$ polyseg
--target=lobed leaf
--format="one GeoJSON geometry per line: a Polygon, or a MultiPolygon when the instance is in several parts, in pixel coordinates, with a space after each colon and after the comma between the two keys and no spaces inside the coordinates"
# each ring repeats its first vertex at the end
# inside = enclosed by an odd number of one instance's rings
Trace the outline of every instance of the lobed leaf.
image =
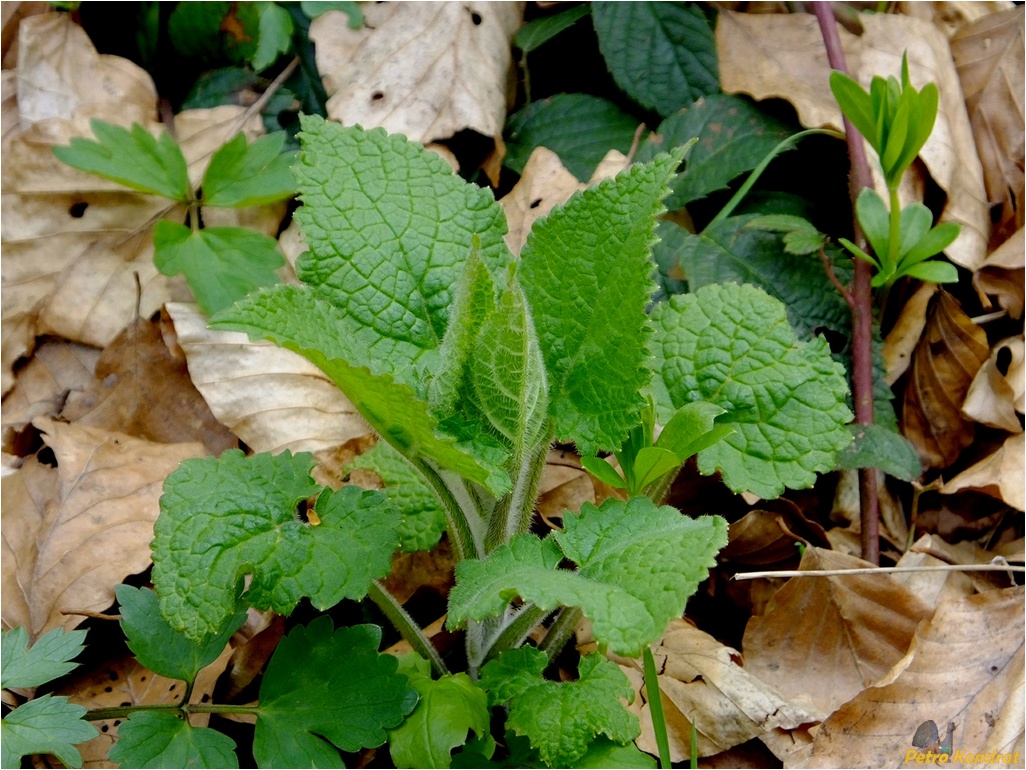
{"type": "Polygon", "coordinates": [[[125,767],[150,768],[237,768],[239,764],[235,751],[236,744],[229,736],[210,728],[192,726],[188,720],[169,713],[140,711],[131,714],[118,728],[118,740],[109,752],[109,759],[125,767]]]}
{"type": "Polygon", "coordinates": [[[734,491],[751,491],[765,498],[777,497],[786,487],[799,488],[813,485],[816,473],[836,468],[836,455],[852,441],[845,424],[853,417],[845,403],[848,388],[841,365],[833,361],[823,338],[800,343],[789,323],[785,307],[761,290],[749,285],[724,284],[707,286],[692,294],[674,297],[653,310],[653,351],[656,361],[655,396],[660,419],[667,419],[684,403],[701,400],[716,404],[728,411],[718,419],[718,424],[733,427],[736,431],[697,455],[701,473],[722,472],[725,483],[734,491]]]}
{"type": "Polygon", "coordinates": [[[99,734],[96,728],[82,719],[88,710],[83,706],[70,703],[67,697],[48,695],[29,701],[13,710],[1,722],[3,739],[0,743],[0,763],[5,768],[16,768],[21,766],[21,758],[33,754],[52,754],[68,767],[81,767],[83,763],[82,756],[73,744],[91,740],[99,734]]]}
{"type": "Polygon", "coordinates": [[[295,184],[290,169],[295,155],[282,152],[286,136],[283,131],[257,138],[252,144],[247,143],[245,136],[240,133],[219,148],[212,157],[204,175],[202,186],[204,204],[217,207],[240,207],[261,205],[292,197],[295,193],[295,184]]]}
{"type": "Polygon", "coordinates": [[[253,745],[254,755],[260,767],[344,767],[336,748],[351,752],[381,745],[387,738],[386,730],[397,727],[416,705],[418,696],[406,677],[397,673],[397,658],[377,653],[382,631],[377,626],[363,625],[333,630],[330,618],[322,615],[308,625],[294,628],[278,646],[266,669],[259,693],[259,711],[253,745]]]}
{"type": "Polygon", "coordinates": [[[399,515],[382,494],[348,486],[337,492],[319,487],[309,478],[313,458],[308,453],[246,456],[234,449],[217,458],[202,458],[185,461],[165,481],[160,514],[154,528],[153,580],[160,600],[160,611],[174,629],[197,642],[221,632],[237,608],[243,577],[253,576],[243,599],[252,606],[288,615],[302,597],[309,597],[314,606],[323,610],[346,598],[363,598],[372,580],[385,576],[390,569],[399,515]],[[310,524],[301,521],[296,513],[299,502],[319,493],[310,524]]]}
{"type": "Polygon", "coordinates": [[[0,652],[2,659],[0,666],[0,685],[4,688],[30,688],[39,686],[60,677],[76,668],[79,664],[70,662],[84,650],[85,631],[65,631],[61,628],[54,629],[41,637],[30,647],[28,631],[23,627],[19,626],[2,633],[0,652]]]}

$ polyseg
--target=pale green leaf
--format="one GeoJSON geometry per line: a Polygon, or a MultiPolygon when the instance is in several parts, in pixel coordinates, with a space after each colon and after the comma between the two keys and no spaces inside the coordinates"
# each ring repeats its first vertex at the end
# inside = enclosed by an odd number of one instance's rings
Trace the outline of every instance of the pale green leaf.
{"type": "Polygon", "coordinates": [[[686,404],[680,407],[667,423],[655,442],[655,446],[670,450],[683,462],[690,457],[728,434],[733,429],[715,425],[715,418],[724,413],[722,408],[714,404],[699,401],[686,404]]]}
{"type": "Polygon", "coordinates": [[[73,744],[89,741],[99,734],[95,727],[82,719],[88,710],[83,706],[70,703],[66,696],[45,695],[28,702],[11,711],[2,721],[1,763],[4,768],[17,768],[21,766],[21,757],[34,754],[54,754],[65,766],[78,768],[82,766],[82,756],[73,744]]]}
{"type": "Polygon", "coordinates": [[[902,274],[924,281],[936,283],[954,283],[958,281],[958,273],[956,268],[952,263],[935,261],[917,263],[903,270],[902,274]]]}
{"type": "Polygon", "coordinates": [[[235,751],[236,744],[232,739],[220,732],[206,727],[194,727],[188,721],[173,714],[143,711],[131,714],[118,728],[118,740],[109,753],[109,759],[123,767],[148,768],[235,768],[239,766],[235,751]]]}
{"type": "Polygon", "coordinates": [[[0,676],[3,688],[27,688],[36,687],[58,678],[76,668],[79,664],[71,662],[84,648],[85,631],[67,632],[60,628],[51,631],[41,637],[30,647],[28,633],[25,628],[19,626],[2,633],[0,676]]]}
{"type": "Polygon", "coordinates": [[[599,448],[615,449],[636,421],[644,402],[640,392],[649,379],[645,346],[649,332],[645,308],[653,289],[649,252],[654,239],[655,217],[662,212],[667,185],[681,159],[681,153],[660,156],[648,164],[639,164],[614,178],[574,195],[566,204],[535,223],[522,251],[520,279],[533,316],[550,383],[550,412],[555,420],[557,437],[575,440],[583,454],[595,454],[599,448]]]}
{"type": "Polygon", "coordinates": [[[633,469],[636,481],[637,488],[641,489],[657,480],[665,474],[680,467],[683,461],[672,451],[658,447],[644,447],[635,456],[633,469]]]}
{"type": "Polygon", "coordinates": [[[386,575],[390,569],[399,515],[382,494],[348,486],[337,492],[319,487],[309,477],[313,462],[311,454],[254,455],[248,458],[234,449],[218,457],[186,460],[167,478],[154,531],[153,581],[160,599],[161,613],[175,629],[197,642],[220,632],[235,612],[245,575],[253,576],[242,598],[251,606],[287,615],[304,596],[316,607],[324,610],[345,598],[358,599],[365,596],[372,580],[386,575]],[[297,516],[297,504],[319,493],[309,524],[297,516]]]}
{"type": "Polygon", "coordinates": [[[890,259],[896,259],[897,255],[889,255],[890,216],[886,205],[880,195],[870,188],[864,188],[856,200],[856,210],[858,221],[876,256],[882,266],[886,267],[890,259]]]}
{"type": "Polygon", "coordinates": [[[252,144],[248,144],[244,135],[240,133],[220,148],[213,156],[204,175],[202,188],[203,204],[218,207],[240,207],[260,205],[292,197],[295,193],[295,184],[289,166],[295,159],[294,155],[281,153],[285,138],[284,131],[257,138],[252,144]]]}
{"type": "Polygon", "coordinates": [[[852,441],[846,425],[852,416],[844,401],[848,390],[842,366],[832,360],[823,338],[801,343],[795,336],[783,304],[751,285],[709,285],[691,294],[672,298],[652,311],[656,330],[652,344],[657,368],[655,395],[660,418],[667,419],[683,404],[704,399],[727,410],[716,422],[735,428],[735,432],[698,454],[699,469],[706,475],[721,470],[725,483],[734,491],[751,491],[768,500],[781,494],[785,487],[801,488],[813,485],[816,473],[836,468],[837,454],[852,441]]]}
{"type": "Polygon", "coordinates": [[[585,456],[581,458],[582,466],[593,475],[601,481],[612,487],[620,489],[627,489],[627,483],[608,462],[597,457],[591,456],[585,456]]]}

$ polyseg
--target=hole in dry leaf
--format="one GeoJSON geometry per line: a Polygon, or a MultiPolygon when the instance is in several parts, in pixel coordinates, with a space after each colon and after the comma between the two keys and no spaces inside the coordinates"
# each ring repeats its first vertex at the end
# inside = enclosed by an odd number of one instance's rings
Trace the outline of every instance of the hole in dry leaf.
{"type": "Polygon", "coordinates": [[[371,96],[371,101],[381,101],[384,97],[384,93],[379,91],[375,91],[371,96]]]}
{"type": "Polygon", "coordinates": [[[542,198],[538,198],[531,202],[530,206],[528,206],[532,209],[536,209],[542,202],[542,198]]]}
{"type": "Polygon", "coordinates": [[[117,681],[118,679],[118,675],[116,671],[111,670],[108,675],[111,681],[117,681]]]}
{"type": "Polygon", "coordinates": [[[107,686],[109,687],[105,687],[104,691],[108,693],[112,692],[113,687],[107,686]]]}
{"type": "Polygon", "coordinates": [[[995,364],[998,370],[1003,376],[1007,376],[1010,365],[1012,361],[1012,352],[1008,346],[1001,346],[998,350],[996,357],[995,364]]]}
{"type": "Polygon", "coordinates": [[[121,708],[122,707],[127,707],[132,705],[133,704],[129,701],[124,701],[120,703],[121,708]]]}
{"type": "Polygon", "coordinates": [[[77,202],[71,205],[68,210],[69,215],[74,218],[82,218],[89,204],[83,201],[84,202],[77,202]]]}
{"type": "Polygon", "coordinates": [[[471,12],[471,17],[472,23],[476,26],[480,25],[482,21],[482,17],[477,12],[471,12]]]}
{"type": "Polygon", "coordinates": [[[109,725],[105,723],[101,725],[100,730],[102,733],[106,733],[109,729],[109,725]]]}

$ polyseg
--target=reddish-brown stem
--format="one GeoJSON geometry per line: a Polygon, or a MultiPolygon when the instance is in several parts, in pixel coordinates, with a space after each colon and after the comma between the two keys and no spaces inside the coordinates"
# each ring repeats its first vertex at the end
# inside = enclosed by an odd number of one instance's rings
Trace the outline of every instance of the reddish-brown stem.
{"type": "MultiPolygon", "coordinates": [[[[865,425],[873,424],[872,312],[871,266],[863,260],[855,258],[852,317],[852,387],[856,422],[865,425]]],[[[879,564],[879,527],[877,473],[876,469],[859,469],[862,550],[863,559],[874,564],[879,564]]],[[[863,187],[872,187],[872,179],[862,137],[845,115],[843,119],[851,167],[850,188],[853,204],[863,187]]],[[[813,9],[819,23],[829,61],[831,67],[847,73],[845,58],[830,2],[813,2],[813,9]]],[[[855,243],[865,249],[865,239],[855,221],[855,243]]]]}

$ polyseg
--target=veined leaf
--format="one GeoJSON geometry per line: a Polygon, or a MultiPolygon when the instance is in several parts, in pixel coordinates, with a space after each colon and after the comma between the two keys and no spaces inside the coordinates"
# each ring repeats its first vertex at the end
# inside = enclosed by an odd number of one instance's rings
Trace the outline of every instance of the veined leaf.
{"type": "Polygon", "coordinates": [[[22,757],[34,754],[54,754],[65,766],[82,767],[82,756],[73,744],[90,740],[99,734],[96,728],[82,719],[87,710],[84,706],[70,703],[67,697],[48,695],[29,701],[13,710],[1,722],[3,739],[0,743],[0,764],[7,769],[20,767],[22,757]]]}
{"type": "Polygon", "coordinates": [[[41,637],[30,647],[28,633],[25,628],[19,626],[3,633],[0,648],[2,660],[0,667],[0,680],[3,688],[24,688],[37,687],[60,677],[76,668],[79,664],[70,662],[84,649],[85,631],[66,632],[61,628],[54,629],[41,637]]]}
{"type": "Polygon", "coordinates": [[[535,224],[522,251],[520,281],[533,316],[550,383],[550,413],[554,418],[558,437],[574,439],[583,454],[595,454],[599,448],[615,448],[636,422],[644,401],[639,393],[648,380],[645,347],[649,331],[645,308],[653,289],[649,251],[654,239],[655,217],[662,212],[667,185],[682,157],[679,151],[633,167],[614,178],[574,195],[566,204],[535,224]]]}
{"type": "Polygon", "coordinates": [[[240,133],[216,151],[204,175],[202,186],[204,205],[220,207],[240,207],[260,205],[292,197],[295,193],[295,184],[289,167],[295,158],[293,154],[280,154],[286,138],[284,131],[257,138],[252,144],[248,144],[244,135],[240,133]]]}
{"type": "Polygon", "coordinates": [[[173,714],[143,711],[131,714],[119,727],[117,741],[108,754],[110,759],[124,767],[169,768],[238,768],[238,760],[234,750],[237,744],[226,735],[208,727],[194,727],[188,721],[173,714]]]}

